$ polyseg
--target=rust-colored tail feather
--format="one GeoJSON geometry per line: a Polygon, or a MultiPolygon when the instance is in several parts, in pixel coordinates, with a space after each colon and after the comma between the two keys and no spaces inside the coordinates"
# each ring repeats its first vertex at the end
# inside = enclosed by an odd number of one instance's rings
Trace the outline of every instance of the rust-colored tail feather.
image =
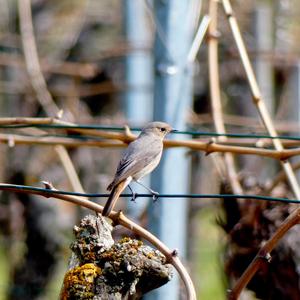
{"type": "Polygon", "coordinates": [[[113,187],[109,197],[106,203],[102,212],[102,216],[108,216],[113,209],[120,195],[129,183],[128,180],[124,180],[117,185],[113,187]]]}

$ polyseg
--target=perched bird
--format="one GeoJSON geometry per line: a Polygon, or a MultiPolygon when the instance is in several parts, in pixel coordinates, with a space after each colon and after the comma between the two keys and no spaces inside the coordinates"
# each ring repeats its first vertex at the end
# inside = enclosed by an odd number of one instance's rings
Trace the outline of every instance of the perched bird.
{"type": "MultiPolygon", "coordinates": [[[[104,216],[108,216],[115,205],[120,195],[129,184],[133,180],[142,185],[139,180],[140,179],[154,170],[159,163],[162,155],[164,137],[169,133],[174,131],[171,126],[163,122],[152,122],[144,127],[137,139],[130,143],[124,153],[120,161],[114,178],[107,188],[108,191],[111,191],[110,195],[104,207],[102,214],[104,216]]],[[[158,195],[159,194],[143,185],[147,189],[154,195],[158,195]]]]}

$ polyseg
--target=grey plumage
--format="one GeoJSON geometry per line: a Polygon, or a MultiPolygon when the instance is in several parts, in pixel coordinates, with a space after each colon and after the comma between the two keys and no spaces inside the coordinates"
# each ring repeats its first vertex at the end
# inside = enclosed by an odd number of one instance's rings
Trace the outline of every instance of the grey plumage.
{"type": "Polygon", "coordinates": [[[166,123],[160,122],[151,122],[142,131],[136,140],[130,143],[128,147],[125,151],[119,163],[115,176],[113,180],[107,189],[112,191],[102,213],[105,217],[109,214],[118,198],[120,194],[126,187],[132,179],[136,181],[154,170],[159,163],[161,158],[163,147],[163,139],[168,133],[172,131],[172,127],[166,123]],[[117,187],[121,186],[121,188],[117,187]]]}

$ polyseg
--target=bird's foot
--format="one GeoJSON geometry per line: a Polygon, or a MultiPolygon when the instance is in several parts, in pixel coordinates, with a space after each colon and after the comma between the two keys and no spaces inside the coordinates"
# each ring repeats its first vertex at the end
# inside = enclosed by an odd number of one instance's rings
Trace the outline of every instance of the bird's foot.
{"type": "Polygon", "coordinates": [[[137,194],[137,193],[133,191],[133,190],[130,186],[129,184],[128,187],[130,189],[132,196],[131,200],[130,201],[136,202],[137,194]]]}
{"type": "Polygon", "coordinates": [[[152,198],[154,203],[158,200],[159,196],[159,193],[154,191],[152,191],[152,198]]]}
{"type": "Polygon", "coordinates": [[[132,197],[130,201],[136,202],[137,194],[138,193],[132,192],[132,197]]]}

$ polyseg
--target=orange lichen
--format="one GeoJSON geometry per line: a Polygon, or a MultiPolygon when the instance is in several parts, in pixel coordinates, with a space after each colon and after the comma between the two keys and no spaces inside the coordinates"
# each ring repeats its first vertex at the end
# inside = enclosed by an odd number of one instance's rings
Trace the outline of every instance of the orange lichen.
{"type": "Polygon", "coordinates": [[[79,296],[80,294],[80,299],[91,299],[94,295],[94,283],[95,279],[101,274],[101,268],[91,263],[88,263],[81,266],[76,267],[72,269],[67,272],[64,278],[64,284],[60,300],[67,300],[72,298],[76,295],[79,296]]]}

